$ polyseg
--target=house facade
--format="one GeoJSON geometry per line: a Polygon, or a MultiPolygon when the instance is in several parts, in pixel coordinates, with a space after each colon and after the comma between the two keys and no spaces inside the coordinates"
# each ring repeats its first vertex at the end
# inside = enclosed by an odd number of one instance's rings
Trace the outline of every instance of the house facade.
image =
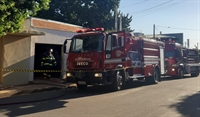
{"type": "MultiPolygon", "coordinates": [[[[59,55],[61,59],[60,62],[60,70],[65,71],[66,71],[66,63],[67,55],[62,52],[63,47],[63,43],[67,38],[71,38],[76,34],[76,30],[83,28],[80,26],[49,20],[42,19],[33,17],[26,19],[25,21],[23,27],[24,32],[21,33],[9,34],[5,36],[0,38],[0,69],[4,69],[0,73],[0,84],[3,85],[15,85],[26,84],[30,81],[33,81],[35,77],[39,77],[40,74],[36,74],[30,70],[40,70],[39,65],[41,57],[41,56],[47,49],[52,48],[53,48],[55,52],[59,55]]],[[[65,77],[65,72],[61,72],[59,77],[65,77]]],[[[68,47],[69,50],[70,43],[68,43],[67,47],[68,47]]]]}

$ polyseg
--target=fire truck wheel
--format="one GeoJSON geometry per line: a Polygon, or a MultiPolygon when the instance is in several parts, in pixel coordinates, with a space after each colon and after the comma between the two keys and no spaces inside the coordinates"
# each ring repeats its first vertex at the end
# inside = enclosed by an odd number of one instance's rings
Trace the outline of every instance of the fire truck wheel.
{"type": "Polygon", "coordinates": [[[118,91],[122,89],[123,82],[123,78],[121,74],[120,75],[120,71],[116,71],[114,77],[114,81],[112,85],[112,88],[114,91],[118,91]]]}
{"type": "Polygon", "coordinates": [[[199,68],[197,66],[196,71],[195,73],[191,73],[191,77],[197,77],[199,74],[199,68]]]}
{"type": "Polygon", "coordinates": [[[77,84],[77,88],[80,90],[83,90],[87,88],[87,85],[81,85],[77,84]]]}
{"type": "Polygon", "coordinates": [[[182,68],[181,68],[179,72],[178,78],[183,78],[184,76],[184,72],[182,68]]]}
{"type": "Polygon", "coordinates": [[[155,68],[154,71],[153,76],[147,77],[145,79],[147,84],[157,84],[159,82],[160,76],[158,68],[155,68]]]}

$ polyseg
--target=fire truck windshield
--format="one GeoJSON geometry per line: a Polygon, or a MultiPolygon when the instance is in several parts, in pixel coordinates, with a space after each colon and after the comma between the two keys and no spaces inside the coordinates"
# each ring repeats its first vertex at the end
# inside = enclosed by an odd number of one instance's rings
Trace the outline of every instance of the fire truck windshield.
{"type": "Polygon", "coordinates": [[[166,51],[165,52],[165,58],[174,57],[174,52],[166,51]]]}
{"type": "Polygon", "coordinates": [[[75,36],[72,40],[70,51],[71,52],[77,53],[82,52],[80,53],[89,52],[102,52],[103,48],[103,39],[104,35],[88,35],[86,36],[75,36]]]}

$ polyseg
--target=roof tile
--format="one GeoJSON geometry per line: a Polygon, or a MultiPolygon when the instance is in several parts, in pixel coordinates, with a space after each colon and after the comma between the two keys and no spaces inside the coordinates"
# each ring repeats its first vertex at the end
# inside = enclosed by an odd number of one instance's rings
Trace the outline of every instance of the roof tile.
{"type": "Polygon", "coordinates": [[[46,20],[42,19],[32,18],[32,26],[35,27],[49,29],[51,29],[65,31],[72,32],[76,32],[76,30],[82,29],[81,26],[70,25],[70,24],[58,22],[50,20],[46,20]]]}

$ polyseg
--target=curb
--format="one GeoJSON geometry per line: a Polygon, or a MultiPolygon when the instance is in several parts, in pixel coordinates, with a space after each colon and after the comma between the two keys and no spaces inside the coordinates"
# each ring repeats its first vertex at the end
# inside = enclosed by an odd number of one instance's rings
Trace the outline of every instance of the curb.
{"type": "Polygon", "coordinates": [[[59,89],[61,90],[56,90],[41,92],[28,94],[26,95],[17,96],[5,98],[0,99],[0,106],[3,105],[12,105],[17,104],[28,103],[42,101],[53,99],[60,97],[64,95],[65,95],[66,89],[59,89]]]}

